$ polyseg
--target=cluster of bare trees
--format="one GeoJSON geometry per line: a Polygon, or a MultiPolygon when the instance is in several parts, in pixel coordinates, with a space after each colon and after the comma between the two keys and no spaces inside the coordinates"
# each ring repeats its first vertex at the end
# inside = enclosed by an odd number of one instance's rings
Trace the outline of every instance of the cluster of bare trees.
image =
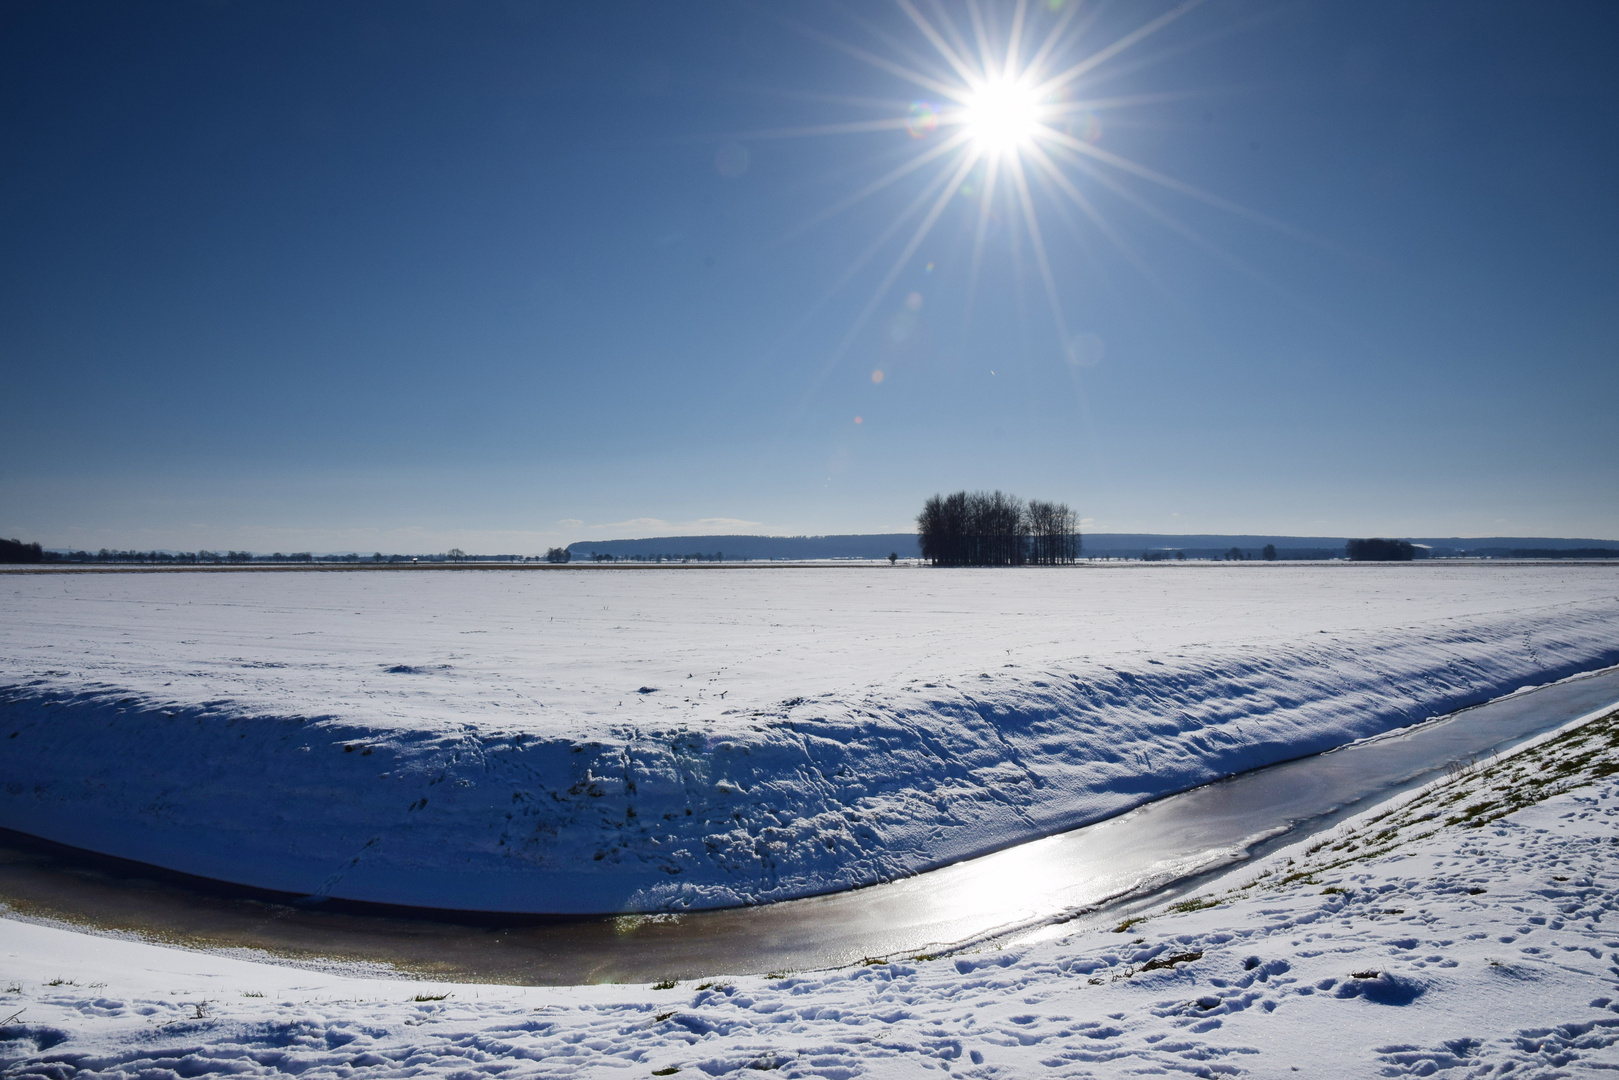
{"type": "Polygon", "coordinates": [[[0,539],[0,563],[35,563],[43,561],[44,555],[41,545],[37,542],[27,543],[14,539],[0,539]]]}
{"type": "Polygon", "coordinates": [[[922,557],[936,566],[1054,565],[1074,562],[1080,554],[1081,542],[1076,515],[1067,505],[1036,500],[1027,501],[998,491],[990,493],[961,491],[947,496],[937,495],[927,500],[917,520],[922,557]]]}
{"type": "Polygon", "coordinates": [[[1350,561],[1412,561],[1416,555],[1416,546],[1406,540],[1379,538],[1365,538],[1363,539],[1349,539],[1346,544],[1346,555],[1350,561]]]}

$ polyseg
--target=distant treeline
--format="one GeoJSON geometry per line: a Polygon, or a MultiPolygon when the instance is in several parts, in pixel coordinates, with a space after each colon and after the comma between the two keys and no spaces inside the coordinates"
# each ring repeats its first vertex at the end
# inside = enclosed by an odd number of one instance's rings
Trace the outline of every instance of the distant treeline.
{"type": "Polygon", "coordinates": [[[664,553],[648,554],[631,554],[595,553],[589,556],[592,561],[598,563],[627,562],[670,563],[691,563],[711,562],[718,563],[724,561],[723,551],[709,552],[693,552],[681,554],[664,553]]]}
{"type": "MultiPolygon", "coordinates": [[[[618,554],[606,552],[582,553],[581,557],[597,563],[632,562],[661,563],[723,562],[723,551],[708,552],[693,552],[681,554],[667,553],[640,553],[618,554]]],[[[548,563],[563,564],[571,562],[574,554],[569,548],[554,547],[549,549],[544,557],[548,563]]]]}
{"type": "Polygon", "coordinates": [[[1258,550],[1233,546],[1222,551],[1205,549],[1165,549],[1149,550],[1142,553],[1140,559],[1147,562],[1197,560],[1220,561],[1246,561],[1251,560],[1274,561],[1325,561],[1343,558],[1343,549],[1319,548],[1279,548],[1272,544],[1266,544],[1258,550]]]}
{"type": "MultiPolygon", "coordinates": [[[[1100,544],[1081,555],[1081,540],[1068,507],[1035,501],[1025,504],[1008,495],[962,492],[930,500],[923,516],[933,511],[944,530],[959,520],[958,533],[939,532],[938,557],[922,551],[913,533],[825,538],[710,537],[732,541],[741,551],[731,556],[731,562],[773,558],[828,558],[814,545],[830,539],[841,557],[899,559],[920,554],[939,565],[1004,565],[1073,562],[1079,558],[1147,561],[1327,560],[1384,561],[1436,558],[1619,560],[1619,547],[1480,546],[1467,548],[1436,545],[1430,542],[1376,538],[1347,540],[1341,547],[1289,547],[1270,542],[1260,545],[1147,547],[1131,550],[1100,544]],[[1022,504],[1022,514],[1015,522],[1010,511],[1022,504]],[[987,508],[975,525],[972,512],[987,508]],[[773,541],[782,551],[764,545],[773,541]]],[[[426,555],[274,553],[113,549],[52,551],[39,544],[0,538],[0,564],[79,563],[177,565],[263,564],[374,565],[466,563],[491,564],[586,561],[597,563],[719,563],[734,546],[708,551],[681,551],[666,540],[614,541],[550,549],[544,556],[472,555],[458,549],[426,555]],[[630,544],[645,544],[640,552],[630,544]]],[[[1095,534],[1093,539],[1157,539],[1127,534],[1095,534]]],[[[1165,539],[1217,540],[1217,537],[1165,537],[1165,539]]]]}
{"type": "MultiPolygon", "coordinates": [[[[1527,547],[1507,548],[1489,547],[1461,551],[1445,550],[1443,555],[1483,558],[1542,559],[1596,559],[1619,558],[1619,548],[1587,547],[1554,548],[1546,547],[1527,547]]],[[[1434,548],[1404,540],[1377,538],[1347,540],[1344,553],[1350,561],[1404,561],[1434,557],[1434,548]]]]}
{"type": "Polygon", "coordinates": [[[39,544],[24,545],[17,542],[0,540],[0,562],[95,563],[179,565],[272,564],[389,564],[491,562],[529,562],[540,561],[538,556],[502,555],[468,555],[457,548],[445,553],[415,556],[398,554],[385,555],[379,552],[366,556],[355,553],[315,555],[306,552],[259,554],[234,550],[222,552],[203,550],[192,552],[122,550],[102,548],[95,552],[81,550],[57,551],[42,551],[39,544]],[[31,551],[35,557],[12,557],[12,546],[26,553],[31,551]]]}
{"type": "Polygon", "coordinates": [[[1082,544],[1075,513],[1065,504],[1023,499],[1000,492],[961,492],[929,498],[917,518],[919,544],[923,559],[937,566],[1055,565],[1073,563],[1079,556],[1082,544]]]}

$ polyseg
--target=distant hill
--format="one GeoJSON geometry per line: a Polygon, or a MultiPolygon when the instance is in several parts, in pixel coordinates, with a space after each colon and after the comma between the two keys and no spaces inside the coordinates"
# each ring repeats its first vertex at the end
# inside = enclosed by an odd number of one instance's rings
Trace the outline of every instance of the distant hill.
{"type": "MultiPolygon", "coordinates": [[[[1256,558],[1267,544],[1274,545],[1281,559],[1342,558],[1348,537],[1227,534],[1139,534],[1095,533],[1084,536],[1084,555],[1095,558],[1141,558],[1143,554],[1180,551],[1188,558],[1221,557],[1232,548],[1240,549],[1247,558],[1256,558]]],[[[1585,557],[1600,557],[1595,550],[1619,551],[1619,541],[1578,538],[1512,537],[1465,538],[1461,537],[1398,537],[1426,549],[1431,556],[1516,557],[1556,557],[1551,553],[1583,548],[1585,557]]]]}
{"type": "Polygon", "coordinates": [[[719,552],[725,561],[760,560],[886,559],[891,552],[903,558],[920,557],[917,539],[914,533],[782,537],[735,535],[690,536],[580,542],[569,545],[568,549],[574,559],[587,559],[598,554],[621,558],[652,557],[679,558],[695,554],[708,558],[719,552]]]}
{"type": "MultiPolygon", "coordinates": [[[[577,542],[567,547],[573,558],[584,560],[596,555],[610,555],[616,558],[682,558],[696,554],[708,559],[718,554],[726,561],[767,560],[886,559],[891,551],[906,559],[920,556],[915,533],[778,537],[739,535],[687,536],[577,542]]],[[[1095,558],[1136,558],[1181,552],[1188,558],[1216,558],[1237,547],[1247,558],[1258,558],[1266,544],[1274,545],[1282,559],[1317,559],[1342,557],[1347,537],[1314,537],[1232,534],[1147,534],[1091,533],[1083,536],[1083,556],[1095,558]]],[[[1555,557],[1564,551],[1579,557],[1601,557],[1601,551],[1619,552],[1619,541],[1538,537],[1438,538],[1404,537],[1440,556],[1464,554],[1487,557],[1555,557]]]]}

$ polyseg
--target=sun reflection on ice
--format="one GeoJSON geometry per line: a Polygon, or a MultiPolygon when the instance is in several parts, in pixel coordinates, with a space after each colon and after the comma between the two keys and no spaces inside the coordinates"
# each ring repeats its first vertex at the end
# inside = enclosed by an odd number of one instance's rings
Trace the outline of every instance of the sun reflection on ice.
{"type": "Polygon", "coordinates": [[[1061,906],[1052,895],[1053,880],[1048,863],[1051,848],[1061,839],[1059,835],[1004,850],[991,857],[960,865],[960,878],[941,892],[948,897],[952,916],[988,925],[1008,926],[1046,915],[1061,906]]]}

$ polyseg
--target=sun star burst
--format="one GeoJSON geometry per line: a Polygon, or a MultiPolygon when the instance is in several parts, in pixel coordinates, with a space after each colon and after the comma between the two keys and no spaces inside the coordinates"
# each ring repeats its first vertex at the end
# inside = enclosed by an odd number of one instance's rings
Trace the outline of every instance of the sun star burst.
{"type": "MultiPolygon", "coordinates": [[[[1075,0],[1048,0],[1034,7],[1026,0],[1001,8],[965,0],[966,24],[959,24],[944,3],[935,1],[925,15],[914,0],[894,0],[931,51],[882,33],[892,51],[882,54],[800,25],[799,31],[919,88],[931,100],[910,103],[899,116],[751,133],[755,137],[835,136],[893,132],[908,136],[917,152],[801,225],[801,230],[822,223],[895,184],[931,176],[873,238],[806,314],[805,319],[850,284],[865,267],[910,233],[822,371],[828,374],[849,350],[946,213],[966,202],[977,215],[965,296],[969,313],[991,229],[1014,235],[1014,258],[1030,258],[1048,301],[1062,359],[1072,371],[1095,361],[1094,335],[1071,332],[1037,208],[1040,199],[1073,209],[1130,263],[1150,278],[1156,277],[1094,200],[1104,192],[1252,276],[1256,273],[1137,192],[1132,185],[1146,183],[1303,239],[1311,239],[1297,230],[1103,148],[1098,117],[1109,109],[1164,101],[1179,95],[1093,96],[1084,92],[1106,78],[1106,65],[1198,6],[1203,0],[1182,0],[1108,43],[1091,46],[1096,10],[1075,0]],[[1009,11],[1011,17],[1001,26],[994,16],[1009,11]]],[[[1077,230],[1077,223],[1064,211],[1064,223],[1077,230]]]]}

